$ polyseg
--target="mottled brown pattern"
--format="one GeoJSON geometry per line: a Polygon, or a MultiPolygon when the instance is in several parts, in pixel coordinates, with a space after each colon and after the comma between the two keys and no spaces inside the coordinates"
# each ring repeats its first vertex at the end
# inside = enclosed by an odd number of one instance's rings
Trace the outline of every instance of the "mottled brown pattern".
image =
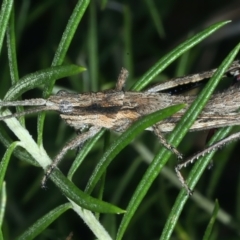
{"type": "MultiPolygon", "coordinates": [[[[51,172],[57,165],[68,150],[76,147],[95,135],[103,128],[121,132],[125,131],[134,122],[143,116],[176,104],[185,103],[186,107],[171,117],[160,122],[148,129],[154,132],[162,144],[181,158],[181,154],[165,140],[163,133],[172,131],[176,124],[181,118],[187,109],[195,99],[195,96],[172,95],[159,92],[160,90],[192,82],[197,82],[212,76],[216,69],[202,73],[187,76],[174,79],[166,83],[160,84],[142,92],[133,92],[124,90],[124,86],[128,73],[126,69],[122,69],[117,81],[116,88],[111,90],[93,93],[93,92],[88,93],[74,94],[63,91],[59,91],[59,93],[51,96],[47,99],[34,99],[19,101],[5,102],[1,102],[0,106],[36,106],[36,108],[22,113],[18,113],[8,116],[0,117],[0,121],[12,117],[18,117],[30,113],[38,112],[46,110],[50,110],[59,112],[61,118],[69,125],[73,127],[78,131],[85,130],[85,131],[67,144],[56,157],[46,174],[44,182],[51,172]]],[[[204,109],[190,129],[190,131],[194,131],[212,128],[235,125],[239,125],[240,121],[240,115],[238,112],[240,105],[240,94],[239,87],[232,87],[227,90],[213,95],[204,109]]],[[[226,75],[231,75],[238,78],[240,66],[238,61],[234,61],[226,75]]],[[[185,183],[177,169],[178,176],[185,187],[185,183]]]]}

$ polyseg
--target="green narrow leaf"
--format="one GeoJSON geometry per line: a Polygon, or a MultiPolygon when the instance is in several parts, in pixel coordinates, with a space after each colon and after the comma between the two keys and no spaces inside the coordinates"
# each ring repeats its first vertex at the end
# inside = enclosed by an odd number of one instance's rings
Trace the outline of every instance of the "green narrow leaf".
{"type": "Polygon", "coordinates": [[[178,63],[177,68],[175,72],[175,76],[183,76],[187,71],[191,65],[189,62],[189,58],[191,57],[190,52],[192,51],[188,51],[182,55],[181,56],[178,61],[178,63]]]}
{"type": "Polygon", "coordinates": [[[6,189],[6,184],[4,181],[3,184],[1,186],[1,196],[0,211],[0,229],[2,229],[3,225],[3,221],[5,213],[6,207],[7,198],[6,189]]]}
{"type": "Polygon", "coordinates": [[[99,162],[89,180],[86,188],[85,191],[89,193],[92,191],[95,186],[97,182],[105,171],[107,167],[116,155],[126,146],[140,133],[147,128],[164,119],[170,116],[178,111],[184,107],[185,105],[179,104],[181,105],[177,105],[169,107],[153,113],[144,117],[136,122],[129,128],[115,141],[109,146],[108,150],[106,150],[103,156],[99,162]]]}
{"type": "MultiPolygon", "coordinates": [[[[52,66],[57,66],[62,64],[66,55],[68,49],[76,31],[79,24],[90,2],[90,0],[79,0],[75,7],[71,16],[69,19],[66,27],[59,44],[53,60],[52,62],[52,66]]],[[[54,80],[50,80],[46,86],[48,86],[44,95],[44,97],[48,97],[51,94],[54,83],[54,80]]]]}
{"type": "Polygon", "coordinates": [[[195,35],[191,38],[181,44],[173,50],[164,56],[152,67],[134,84],[131,89],[135,91],[138,91],[142,89],[146,86],[161,72],[171,63],[184,53],[203,40],[220,28],[230,22],[231,21],[224,21],[226,22],[222,22],[215,24],[212,25],[203,31],[195,35]]]}
{"type": "MultiPolygon", "coordinates": [[[[35,166],[39,166],[39,165],[28,152],[27,153],[24,149],[16,148],[14,151],[14,155],[18,158],[29,163],[30,164],[35,166]]],[[[10,145],[11,145],[13,141],[6,132],[5,129],[5,127],[1,126],[0,127],[0,140],[7,149],[10,145]]]]}
{"type": "MultiPolygon", "coordinates": [[[[7,36],[7,41],[8,59],[10,72],[11,80],[12,85],[18,82],[19,81],[18,66],[17,61],[16,46],[15,27],[15,19],[14,8],[11,13],[11,14],[8,27],[7,36]]],[[[25,125],[25,120],[24,116],[23,116],[19,118],[19,120],[24,127],[25,125]]],[[[22,112],[24,108],[20,106],[19,106],[15,108],[17,112],[22,112]]]]}
{"type": "Polygon", "coordinates": [[[212,232],[213,226],[214,228],[214,224],[216,220],[216,219],[219,209],[219,204],[217,200],[215,202],[215,207],[214,207],[212,215],[206,230],[204,235],[203,240],[209,240],[212,232]]]}
{"type": "Polygon", "coordinates": [[[0,213],[0,228],[2,229],[3,220],[5,212],[6,204],[6,185],[4,181],[5,176],[6,172],[12,153],[16,147],[17,145],[18,147],[19,142],[13,142],[9,147],[5,153],[2,159],[0,166],[0,184],[1,196],[0,213]]]}
{"type": "MultiPolygon", "coordinates": [[[[104,191],[106,182],[106,171],[105,171],[102,176],[99,182],[99,186],[97,194],[97,198],[102,200],[104,195],[104,191]]],[[[96,213],[95,215],[98,220],[100,217],[100,213],[96,213]]]]}
{"type": "Polygon", "coordinates": [[[4,240],[1,228],[0,231],[0,240],[4,240]]]}
{"type": "Polygon", "coordinates": [[[84,192],[83,192],[78,188],[70,181],[57,169],[56,168],[50,176],[51,179],[56,185],[63,193],[64,195],[73,201],[78,205],[81,207],[94,212],[103,213],[111,213],[120,214],[125,212],[125,211],[114,205],[100,200],[92,197],[84,192]]]}
{"type": "Polygon", "coordinates": [[[43,84],[50,80],[56,80],[65,77],[77,74],[83,71],[85,71],[85,68],[79,66],[73,65],[68,65],[66,66],[60,66],[52,67],[29,74],[22,78],[15,84],[12,86],[6,94],[4,98],[4,100],[11,100],[15,99],[25,92],[43,84]]]}
{"type": "Polygon", "coordinates": [[[9,22],[7,34],[7,40],[8,58],[9,66],[10,70],[10,74],[12,83],[12,85],[16,83],[19,79],[18,68],[16,50],[16,46],[15,27],[15,22],[14,11],[12,11],[9,22]]]}
{"type": "Polygon", "coordinates": [[[9,147],[5,153],[2,159],[0,167],[0,189],[1,187],[2,186],[6,171],[9,161],[13,151],[19,143],[20,142],[13,142],[9,147]]]}
{"type": "Polygon", "coordinates": [[[41,218],[38,220],[31,226],[21,235],[16,239],[18,240],[29,240],[34,239],[42,232],[52,223],[61,215],[69,209],[71,208],[71,204],[70,203],[66,203],[66,204],[61,205],[54,209],[49,212],[41,218]]]}
{"type": "Polygon", "coordinates": [[[149,10],[151,16],[153,20],[154,24],[156,28],[160,38],[164,38],[165,37],[165,33],[162,23],[159,12],[158,13],[158,9],[156,5],[153,0],[149,0],[144,2],[146,3],[149,10]]]}
{"type": "Polygon", "coordinates": [[[0,13],[0,45],[0,51],[1,53],[3,42],[3,40],[6,32],[7,26],[10,16],[13,4],[13,0],[3,0],[0,13]]]}

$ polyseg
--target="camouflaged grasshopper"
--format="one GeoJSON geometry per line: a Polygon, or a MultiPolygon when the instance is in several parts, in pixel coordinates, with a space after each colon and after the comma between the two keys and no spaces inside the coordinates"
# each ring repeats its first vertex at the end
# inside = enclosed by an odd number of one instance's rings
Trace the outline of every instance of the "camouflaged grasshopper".
{"type": "MultiPolygon", "coordinates": [[[[216,70],[215,69],[201,73],[176,78],[164,83],[158,84],[142,92],[124,91],[124,85],[128,75],[128,71],[123,68],[118,78],[115,89],[104,91],[75,94],[64,91],[60,91],[46,99],[41,98],[17,101],[0,102],[0,107],[25,106],[34,106],[35,108],[29,109],[22,112],[0,117],[0,121],[10,118],[22,116],[28,114],[45,111],[55,111],[59,113],[61,118],[69,125],[75,128],[80,134],[65,145],[48,168],[42,183],[43,186],[51,173],[56,167],[69,149],[74,149],[98,133],[103,128],[119,132],[123,132],[137,120],[143,116],[176,104],[184,103],[186,107],[169,118],[159,122],[151,127],[146,129],[154,132],[164,147],[170,150],[180,158],[182,157],[178,150],[169,144],[164,137],[164,133],[171,132],[177,123],[197,96],[179,95],[172,95],[168,93],[162,93],[162,91],[186,84],[199,82],[212,76],[216,70]]],[[[239,125],[240,121],[240,115],[238,112],[240,105],[240,92],[238,87],[231,87],[227,90],[213,95],[202,112],[191,127],[189,131],[195,131],[234,125],[239,125]]],[[[196,157],[177,165],[176,169],[177,175],[182,184],[190,194],[192,194],[180,172],[181,168],[191,162],[195,161],[196,157]]],[[[238,61],[234,61],[225,74],[238,78],[239,76],[240,65],[238,61]]],[[[222,142],[212,148],[216,149],[227,142],[222,142]]],[[[198,156],[203,155],[212,149],[209,149],[198,154],[198,156]]],[[[238,139],[240,134],[238,133],[238,139]]]]}

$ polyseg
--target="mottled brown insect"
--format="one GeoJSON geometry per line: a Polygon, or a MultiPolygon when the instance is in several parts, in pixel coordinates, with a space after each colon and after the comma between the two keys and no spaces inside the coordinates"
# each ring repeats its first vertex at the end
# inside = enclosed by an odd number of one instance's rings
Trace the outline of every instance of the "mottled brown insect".
{"type": "MultiPolygon", "coordinates": [[[[194,100],[196,96],[171,95],[167,93],[161,93],[161,91],[185,84],[201,81],[212,76],[216,69],[201,73],[173,79],[165,83],[156,85],[142,92],[133,92],[124,90],[124,86],[128,73],[126,69],[122,69],[117,82],[115,89],[106,91],[93,93],[93,92],[77,94],[69,93],[65,91],[60,91],[55,95],[50,96],[48,99],[34,99],[19,101],[1,102],[0,107],[21,106],[35,106],[35,109],[31,109],[23,112],[1,117],[0,120],[4,120],[8,118],[17,117],[31,113],[50,110],[59,112],[61,118],[69,125],[82,133],[78,135],[74,139],[66,144],[49,167],[43,180],[43,185],[53,170],[59,163],[69,149],[73,149],[82,144],[87,140],[97,134],[103,128],[119,132],[123,132],[137,120],[143,116],[176,104],[184,103],[186,107],[166,120],[159,122],[147,130],[153,131],[157,136],[162,144],[173,152],[181,159],[181,154],[166,141],[163,134],[172,131],[177,123],[194,100]]],[[[189,130],[193,131],[240,124],[240,115],[238,112],[240,105],[240,92],[238,87],[232,87],[225,91],[213,95],[204,109],[189,130]]],[[[231,65],[226,74],[236,77],[239,76],[240,63],[236,61],[231,65]]],[[[196,159],[191,159],[176,167],[177,174],[183,186],[187,188],[189,194],[191,193],[180,172],[181,168],[196,159]]]]}

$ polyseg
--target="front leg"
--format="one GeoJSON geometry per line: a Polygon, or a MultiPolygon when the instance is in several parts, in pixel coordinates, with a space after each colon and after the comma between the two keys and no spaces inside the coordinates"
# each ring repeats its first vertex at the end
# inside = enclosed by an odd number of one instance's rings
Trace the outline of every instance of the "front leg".
{"type": "Polygon", "coordinates": [[[89,139],[96,135],[101,129],[101,127],[99,127],[91,126],[88,131],[76,136],[76,137],[66,144],[55,158],[51,164],[51,165],[48,166],[44,176],[42,180],[42,187],[45,188],[46,186],[46,182],[48,179],[53,170],[55,169],[63,158],[65,154],[66,154],[68,150],[77,148],[78,146],[82,144],[89,139]]]}

